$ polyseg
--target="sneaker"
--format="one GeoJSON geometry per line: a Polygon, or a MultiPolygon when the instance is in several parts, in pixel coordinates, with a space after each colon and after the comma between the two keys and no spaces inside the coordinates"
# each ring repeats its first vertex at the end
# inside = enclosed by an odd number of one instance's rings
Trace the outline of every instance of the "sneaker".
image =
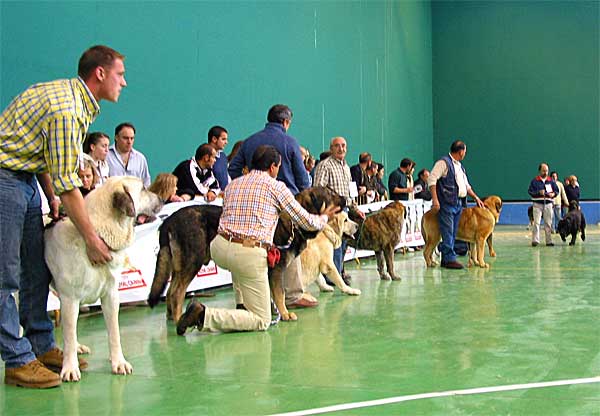
{"type": "Polygon", "coordinates": [[[59,386],[61,382],[60,376],[46,368],[40,361],[36,359],[20,367],[14,368],[5,368],[5,377],[4,382],[8,385],[12,385],[29,388],[50,388],[59,386]]]}
{"type": "Polygon", "coordinates": [[[555,246],[554,245],[554,243],[550,242],[551,243],[547,243],[546,246],[551,247],[555,246]]]}
{"type": "Polygon", "coordinates": [[[539,243],[537,242],[532,242],[531,245],[533,247],[535,247],[539,245],[539,243]]]}
{"type": "MultiPolygon", "coordinates": [[[[64,358],[63,352],[60,348],[56,347],[43,354],[36,357],[39,361],[47,367],[52,370],[60,373],[62,369],[63,358],[64,358]]],[[[80,370],[85,370],[88,366],[87,361],[83,359],[78,357],[79,365],[80,370]]]]}
{"type": "Polygon", "coordinates": [[[202,304],[194,300],[192,300],[187,306],[186,310],[177,323],[177,328],[176,330],[178,335],[184,335],[187,329],[191,327],[195,327],[200,331],[203,327],[205,312],[205,306],[202,304]]]}

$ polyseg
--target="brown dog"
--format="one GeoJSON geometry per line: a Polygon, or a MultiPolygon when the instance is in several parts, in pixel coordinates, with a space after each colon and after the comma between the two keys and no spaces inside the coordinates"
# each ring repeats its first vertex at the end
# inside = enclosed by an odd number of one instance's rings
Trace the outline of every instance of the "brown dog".
{"type": "MultiPolygon", "coordinates": [[[[484,255],[485,241],[487,240],[490,256],[495,258],[496,254],[493,248],[493,242],[492,238],[494,227],[499,218],[502,207],[502,201],[500,197],[496,196],[490,196],[483,199],[484,204],[486,208],[473,207],[463,209],[460,219],[456,239],[475,244],[475,250],[471,247],[468,264],[469,268],[473,263],[483,267],[489,267],[484,260],[484,255]]],[[[430,210],[423,215],[421,231],[426,244],[423,253],[427,266],[430,267],[436,265],[432,257],[435,249],[441,239],[439,228],[438,213],[430,210]]]]}
{"type": "Polygon", "coordinates": [[[394,252],[401,239],[401,235],[406,213],[404,205],[398,201],[394,201],[375,213],[366,217],[363,222],[354,217],[353,220],[359,222],[359,230],[355,236],[355,240],[349,240],[348,245],[358,249],[371,250],[375,251],[377,262],[377,270],[382,280],[400,280],[402,279],[394,274],[394,252]],[[388,273],[387,275],[384,270],[384,258],[388,273]]]}

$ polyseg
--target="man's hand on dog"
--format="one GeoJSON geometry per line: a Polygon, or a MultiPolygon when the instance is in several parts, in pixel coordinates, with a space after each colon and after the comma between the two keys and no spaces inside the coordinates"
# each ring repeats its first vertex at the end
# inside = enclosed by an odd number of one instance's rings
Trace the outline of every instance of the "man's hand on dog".
{"type": "Polygon", "coordinates": [[[339,212],[341,209],[340,207],[335,205],[331,205],[331,206],[326,207],[324,211],[323,211],[321,215],[325,215],[327,216],[329,220],[331,220],[335,214],[339,212]]]}
{"type": "Polygon", "coordinates": [[[97,235],[89,241],[86,241],[86,252],[88,257],[90,261],[93,266],[97,266],[102,265],[112,260],[112,256],[108,247],[104,241],[97,235]]]}

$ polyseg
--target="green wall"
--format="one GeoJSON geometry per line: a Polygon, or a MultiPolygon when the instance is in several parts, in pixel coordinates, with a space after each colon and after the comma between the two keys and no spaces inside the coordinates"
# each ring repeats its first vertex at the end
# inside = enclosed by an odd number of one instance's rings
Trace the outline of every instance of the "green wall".
{"type": "Polygon", "coordinates": [[[391,171],[402,157],[411,156],[423,167],[432,163],[433,146],[431,88],[431,11],[429,2],[361,1],[232,2],[228,1],[209,2],[11,2],[1,1],[0,6],[0,103],[3,109],[15,95],[32,83],[73,76],[80,53],[93,44],[106,44],[126,54],[127,86],[117,104],[102,103],[102,113],[91,128],[112,134],[116,123],[132,121],[137,127],[136,148],[147,155],[152,175],[171,170],[179,161],[192,155],[197,145],[205,141],[208,127],[220,123],[230,131],[229,151],[234,142],[262,128],[268,107],[277,102],[291,105],[295,115],[290,133],[317,155],[327,147],[331,136],[342,135],[349,140],[349,162],[355,163],[358,153],[367,149],[391,171]]]}
{"type": "Polygon", "coordinates": [[[432,6],[434,140],[434,157],[446,153],[453,139],[462,138],[468,143],[468,153],[465,162],[471,182],[480,195],[497,194],[512,200],[527,199],[528,184],[537,173],[537,165],[544,160],[562,177],[574,173],[579,177],[583,199],[600,199],[600,137],[599,104],[600,82],[599,56],[600,44],[600,14],[598,1],[482,1],[476,2],[454,1],[433,1],[432,6]]]}

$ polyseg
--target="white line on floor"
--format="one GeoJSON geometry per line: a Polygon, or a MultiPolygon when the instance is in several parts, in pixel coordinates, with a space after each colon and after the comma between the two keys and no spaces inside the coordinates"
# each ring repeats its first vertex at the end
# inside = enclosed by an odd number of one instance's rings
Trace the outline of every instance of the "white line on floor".
{"type": "Polygon", "coordinates": [[[600,383],[600,376],[596,377],[554,381],[523,384],[517,384],[502,386],[475,388],[469,389],[417,394],[413,395],[401,396],[384,399],[344,404],[312,409],[291,412],[272,415],[273,416],[300,416],[320,414],[338,411],[377,406],[395,403],[432,398],[445,397],[459,395],[468,395],[517,390],[551,387],[569,385],[596,383],[600,383]]]}

